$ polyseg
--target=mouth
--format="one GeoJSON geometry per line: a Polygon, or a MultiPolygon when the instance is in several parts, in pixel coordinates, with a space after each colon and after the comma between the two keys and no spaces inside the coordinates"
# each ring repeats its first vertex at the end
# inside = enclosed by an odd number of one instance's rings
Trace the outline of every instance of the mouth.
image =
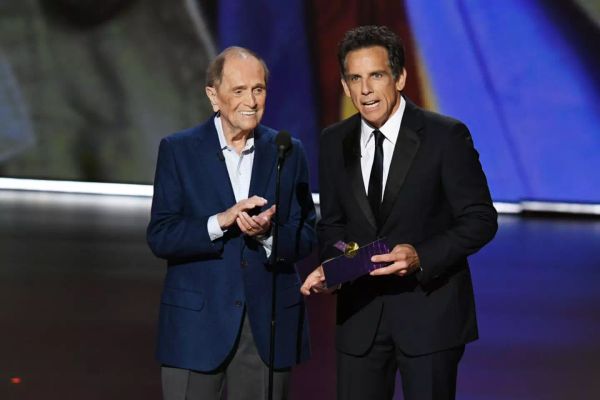
{"type": "Polygon", "coordinates": [[[373,109],[377,107],[379,103],[379,100],[372,100],[368,101],[362,102],[363,107],[367,110],[373,109]]]}
{"type": "Polygon", "coordinates": [[[255,111],[241,111],[240,113],[244,116],[255,116],[257,112],[255,111]]]}

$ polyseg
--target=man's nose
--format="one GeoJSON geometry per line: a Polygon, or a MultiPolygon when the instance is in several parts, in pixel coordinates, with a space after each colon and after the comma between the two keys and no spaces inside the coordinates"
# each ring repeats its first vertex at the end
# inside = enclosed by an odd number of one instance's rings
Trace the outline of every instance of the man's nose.
{"type": "Polygon", "coordinates": [[[364,95],[366,95],[372,92],[369,82],[367,79],[363,79],[361,82],[361,93],[364,95]]]}
{"type": "Polygon", "coordinates": [[[247,97],[247,99],[246,101],[248,106],[253,107],[255,107],[257,103],[255,94],[251,91],[250,91],[247,97]]]}

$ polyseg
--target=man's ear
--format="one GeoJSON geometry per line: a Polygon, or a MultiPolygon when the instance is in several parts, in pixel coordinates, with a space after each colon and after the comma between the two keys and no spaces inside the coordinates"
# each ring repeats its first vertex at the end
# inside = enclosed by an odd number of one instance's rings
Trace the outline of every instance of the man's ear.
{"type": "Polygon", "coordinates": [[[342,76],[341,81],[341,83],[343,87],[344,92],[347,97],[351,97],[349,89],[346,82],[344,78],[342,76]]]}
{"type": "Polygon", "coordinates": [[[407,73],[406,69],[404,68],[403,68],[400,75],[396,81],[395,85],[397,90],[401,92],[404,88],[406,83],[407,73]]]}
{"type": "Polygon", "coordinates": [[[210,101],[214,112],[218,112],[219,108],[217,96],[217,92],[215,87],[207,86],[206,85],[205,90],[206,94],[210,101]]]}

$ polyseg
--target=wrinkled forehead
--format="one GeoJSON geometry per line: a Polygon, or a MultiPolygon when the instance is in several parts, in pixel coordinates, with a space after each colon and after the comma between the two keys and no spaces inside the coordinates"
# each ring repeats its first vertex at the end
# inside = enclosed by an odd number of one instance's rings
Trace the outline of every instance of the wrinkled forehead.
{"type": "Polygon", "coordinates": [[[386,70],[390,70],[390,64],[387,49],[380,46],[371,46],[356,49],[349,52],[346,56],[344,62],[346,74],[351,74],[359,71],[364,72],[386,70]]]}
{"type": "Polygon", "coordinates": [[[243,81],[247,83],[255,83],[260,82],[266,86],[266,71],[261,61],[252,55],[244,52],[238,52],[236,51],[226,55],[224,61],[222,77],[222,82],[231,81],[243,81]]]}

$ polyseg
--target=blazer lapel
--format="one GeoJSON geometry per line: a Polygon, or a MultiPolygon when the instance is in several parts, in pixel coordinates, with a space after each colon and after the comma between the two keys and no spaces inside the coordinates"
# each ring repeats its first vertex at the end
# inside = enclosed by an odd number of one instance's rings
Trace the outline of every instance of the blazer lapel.
{"type": "Polygon", "coordinates": [[[232,206],[236,201],[225,161],[219,141],[218,134],[214,125],[214,118],[210,118],[205,124],[201,126],[196,138],[195,143],[197,154],[199,155],[198,159],[200,163],[197,173],[212,178],[214,184],[212,186],[218,195],[224,205],[224,209],[232,206]]]}
{"type": "Polygon", "coordinates": [[[365,216],[374,229],[377,229],[377,223],[368,201],[367,194],[365,191],[360,161],[361,157],[360,140],[360,117],[356,117],[356,123],[352,126],[351,130],[346,136],[343,141],[344,157],[344,164],[350,179],[349,186],[350,190],[353,194],[359,206],[359,209],[365,216]]]}
{"type": "Polygon", "coordinates": [[[271,139],[271,137],[265,129],[260,125],[255,129],[254,138],[254,158],[250,185],[248,197],[255,195],[263,196],[267,191],[267,185],[271,177],[277,158],[275,146],[271,139]]]}
{"type": "Polygon", "coordinates": [[[396,198],[404,182],[413,160],[421,142],[417,132],[422,129],[422,122],[418,116],[418,110],[415,105],[408,101],[407,102],[397,141],[395,147],[387,179],[381,210],[380,221],[386,221],[391,211],[396,198]]]}

